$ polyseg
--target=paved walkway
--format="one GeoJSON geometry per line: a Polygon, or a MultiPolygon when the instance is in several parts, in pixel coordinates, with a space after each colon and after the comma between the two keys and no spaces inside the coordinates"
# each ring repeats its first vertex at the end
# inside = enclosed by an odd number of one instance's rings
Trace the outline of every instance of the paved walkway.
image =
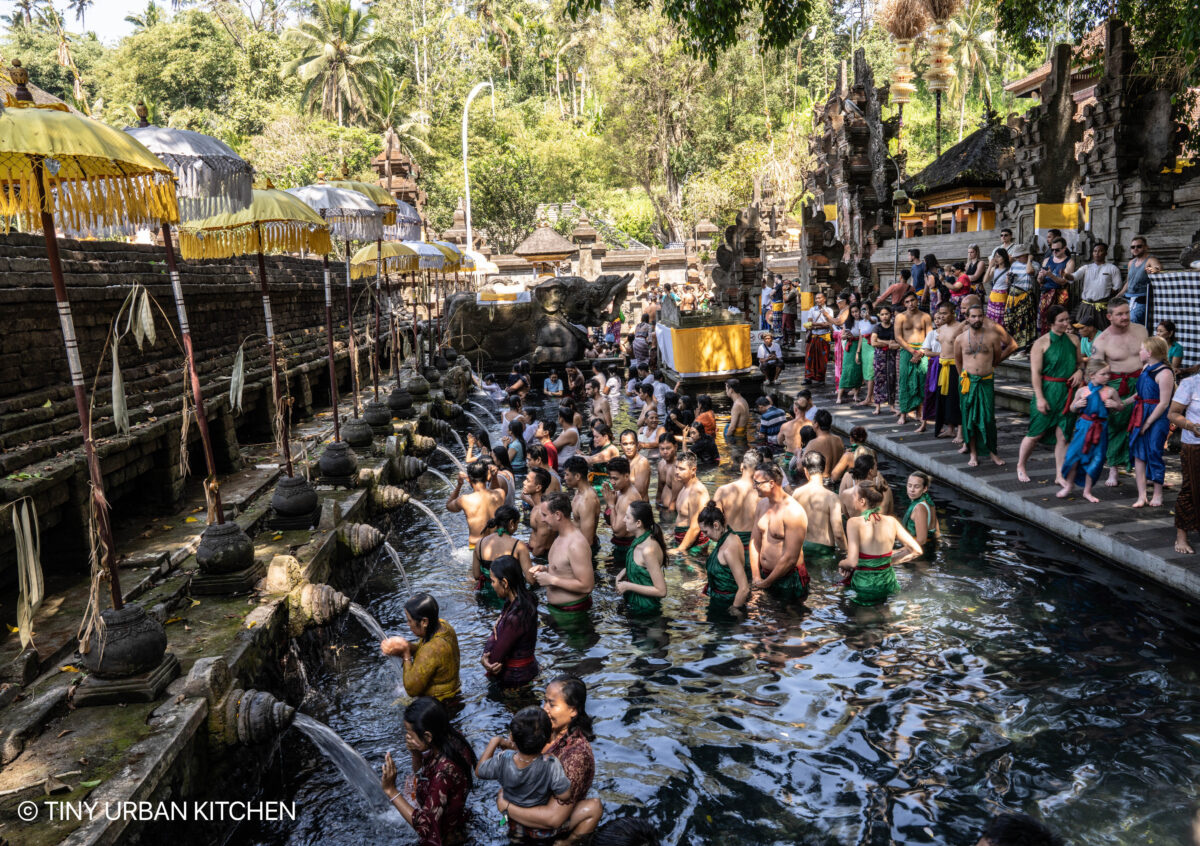
{"type": "MultiPolygon", "coordinates": [[[[1133,476],[1122,474],[1115,489],[1096,484],[1094,492],[1101,502],[1095,505],[1084,500],[1078,490],[1069,498],[1057,499],[1053,450],[1039,446],[1027,464],[1031,483],[1018,483],[1015,470],[1018,445],[1025,432],[1028,419],[1027,403],[1020,412],[1018,398],[1030,395],[1027,360],[1015,360],[997,371],[997,421],[999,454],[1008,464],[997,468],[985,455],[980,457],[980,466],[971,469],[950,438],[934,439],[931,431],[914,435],[915,424],[896,426],[896,415],[873,416],[873,407],[835,406],[832,388],[812,388],[815,404],[832,412],[835,430],[846,436],[856,424],[869,430],[868,444],[877,450],[932,475],[941,485],[948,485],[995,506],[1070,543],[1190,597],[1200,600],[1200,555],[1180,555],[1174,551],[1173,509],[1180,483],[1178,456],[1168,454],[1163,508],[1131,509],[1136,493],[1133,476]]],[[[803,386],[803,366],[787,368],[779,386],[790,395],[803,386]]],[[[829,368],[830,386],[834,367],[829,368]]]]}

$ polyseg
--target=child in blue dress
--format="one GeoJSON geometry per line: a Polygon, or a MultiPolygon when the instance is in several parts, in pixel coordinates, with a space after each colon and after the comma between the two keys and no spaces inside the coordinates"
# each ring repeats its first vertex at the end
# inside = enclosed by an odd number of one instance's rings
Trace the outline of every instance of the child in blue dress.
{"type": "Polygon", "coordinates": [[[1138,497],[1132,508],[1159,507],[1163,504],[1162,495],[1165,472],[1163,453],[1170,426],[1167,414],[1175,388],[1173,371],[1167,364],[1170,348],[1162,337],[1152,336],[1143,341],[1139,354],[1144,367],[1138,379],[1129,432],[1130,454],[1134,461],[1138,497]],[[1147,479],[1154,484],[1153,496],[1147,501],[1147,479]]]}
{"type": "Polygon", "coordinates": [[[1113,389],[1106,386],[1112,372],[1107,363],[1099,359],[1089,359],[1085,374],[1088,382],[1078,389],[1069,410],[1079,413],[1071,441],[1059,472],[1059,481],[1062,486],[1055,496],[1065,499],[1077,484],[1083,484],[1083,497],[1092,503],[1100,502],[1092,493],[1093,484],[1103,471],[1108,438],[1108,410],[1118,410],[1124,405],[1113,389]]]}

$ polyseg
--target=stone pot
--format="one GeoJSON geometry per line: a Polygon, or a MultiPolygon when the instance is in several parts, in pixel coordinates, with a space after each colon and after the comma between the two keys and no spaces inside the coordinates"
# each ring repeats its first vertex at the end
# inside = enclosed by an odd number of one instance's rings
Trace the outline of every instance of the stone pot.
{"type": "Polygon", "coordinates": [[[394,416],[401,417],[406,416],[410,413],[413,406],[413,396],[404,388],[402,384],[398,383],[388,396],[387,404],[394,416]]]}
{"type": "Polygon", "coordinates": [[[163,661],[168,641],[163,626],[155,619],[148,616],[140,605],[130,602],[119,609],[105,609],[100,613],[105,626],[103,637],[93,640],[90,651],[82,656],[81,661],[95,677],[105,679],[120,679],[147,672],[158,667],[163,661]]]}
{"type": "Polygon", "coordinates": [[[318,467],[320,474],[323,478],[342,478],[355,476],[358,468],[356,456],[345,441],[334,441],[326,446],[318,462],[318,467]]]}
{"type": "Polygon", "coordinates": [[[253,542],[235,521],[230,520],[226,522],[209,526],[203,531],[196,553],[196,558],[200,571],[207,575],[218,575],[242,571],[254,564],[253,542]]]}
{"type": "Polygon", "coordinates": [[[317,493],[310,483],[302,476],[286,477],[280,479],[272,496],[270,504],[275,514],[281,517],[298,517],[310,515],[316,510],[318,502],[317,493]]]}
{"type": "Polygon", "coordinates": [[[429,394],[430,388],[430,382],[418,373],[414,373],[403,385],[407,392],[416,397],[423,397],[429,394]]]}
{"type": "Polygon", "coordinates": [[[359,448],[368,446],[372,443],[373,433],[370,426],[361,418],[354,417],[347,420],[341,425],[341,431],[345,442],[352,447],[359,448]]]}
{"type": "Polygon", "coordinates": [[[436,367],[428,367],[424,372],[425,378],[430,386],[433,387],[440,385],[441,381],[441,374],[436,367]]]}
{"type": "Polygon", "coordinates": [[[366,402],[363,408],[362,418],[375,434],[386,434],[392,431],[391,423],[392,419],[391,409],[384,403],[377,401],[366,402]]]}

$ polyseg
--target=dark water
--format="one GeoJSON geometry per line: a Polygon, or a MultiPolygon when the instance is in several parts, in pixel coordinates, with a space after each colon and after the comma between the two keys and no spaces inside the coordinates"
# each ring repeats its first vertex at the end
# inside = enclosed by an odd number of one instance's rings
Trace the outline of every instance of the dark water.
{"type": "MultiPolygon", "coordinates": [[[[881,609],[862,609],[846,602],[833,565],[812,568],[813,592],[802,613],[754,599],[745,621],[709,616],[699,565],[678,561],[668,568],[663,618],[650,626],[629,621],[611,585],[616,569],[600,566],[591,628],[583,633],[560,632],[544,615],[538,649],[543,681],[560,672],[575,672],[589,684],[589,709],[596,721],[596,787],[609,815],[639,815],[657,823],[666,843],[777,844],[975,843],[982,825],[999,810],[1019,810],[1045,820],[1074,844],[1185,844],[1200,782],[1200,642],[1191,606],[1132,580],[984,505],[935,489],[944,533],[934,560],[900,568],[903,591],[881,609]]],[[[407,508],[396,514],[392,538],[416,589],[434,593],[459,636],[466,707],[458,722],[479,751],[541,688],[510,698],[489,692],[478,658],[496,612],[478,604],[466,577],[465,522],[459,514],[443,518],[464,549],[453,552],[427,519],[407,508]]],[[[313,693],[302,709],[331,726],[376,768],[389,749],[407,777],[401,713],[407,700],[363,627],[349,620],[336,642],[308,660],[313,693]]],[[[282,844],[416,843],[398,814],[372,815],[360,797],[297,731],[283,740],[281,794],[298,804],[295,824],[237,832],[234,841],[282,844]]],[[[393,565],[383,560],[356,599],[391,633],[404,633],[402,582],[393,565]]],[[[491,782],[481,782],[472,793],[472,843],[503,843],[491,782]]],[[[428,478],[420,495],[438,510],[446,491],[428,478]]],[[[903,502],[903,468],[884,465],[899,501],[903,502]]],[[[725,466],[701,474],[711,488],[731,478],[725,466]]]]}

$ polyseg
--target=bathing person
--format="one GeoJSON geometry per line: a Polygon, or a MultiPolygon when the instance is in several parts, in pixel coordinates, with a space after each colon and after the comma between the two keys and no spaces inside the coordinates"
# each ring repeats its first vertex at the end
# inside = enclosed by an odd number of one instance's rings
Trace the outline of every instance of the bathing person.
{"type": "Polygon", "coordinates": [[[543,707],[551,720],[551,734],[549,742],[542,750],[544,754],[555,756],[560,762],[571,784],[570,795],[566,802],[552,799],[536,809],[509,805],[502,791],[497,798],[497,808],[515,822],[528,828],[555,829],[562,842],[570,844],[579,843],[594,831],[601,817],[602,807],[599,799],[586,797],[593,784],[595,763],[590,741],[594,739],[591,717],[586,712],[587,688],[583,682],[571,676],[558,676],[546,687],[543,707]]]}
{"type": "Polygon", "coordinates": [[[699,513],[710,498],[708,491],[702,482],[698,479],[696,471],[697,461],[696,456],[689,452],[682,452],[675,460],[675,480],[679,486],[674,502],[675,519],[674,530],[675,546],[669,550],[669,554],[702,554],[709,540],[699,529],[698,520],[699,513]]]}
{"type": "Polygon", "coordinates": [[[640,494],[632,484],[629,463],[623,456],[618,456],[609,463],[610,479],[603,484],[602,493],[605,504],[604,512],[606,520],[612,528],[612,543],[615,563],[624,562],[626,552],[638,535],[627,528],[625,517],[627,510],[632,503],[643,500],[640,494]]]}
{"type": "Polygon", "coordinates": [[[390,753],[386,754],[382,770],[381,787],[393,805],[416,832],[421,844],[450,844],[465,843],[466,799],[471,788],[476,756],[465,739],[450,723],[444,708],[436,699],[425,696],[415,699],[404,711],[405,740],[412,759],[414,782],[413,802],[396,786],[396,768],[390,753]]]}
{"type": "MultiPolygon", "coordinates": [[[[855,459],[850,471],[843,477],[839,491],[844,513],[848,518],[860,514],[856,505],[855,484],[864,481],[873,481],[884,478],[879,474],[875,451],[864,445],[855,450],[855,459]]],[[[894,501],[889,486],[883,495],[882,514],[894,514],[894,501]]]]}
{"type": "Polygon", "coordinates": [[[558,413],[561,430],[553,443],[557,451],[558,465],[560,470],[567,459],[575,455],[579,447],[579,433],[575,419],[576,414],[572,407],[565,405],[559,407],[558,413]]]}
{"type": "Polygon", "coordinates": [[[631,429],[626,429],[620,433],[620,452],[629,463],[632,483],[643,500],[649,500],[649,493],[650,479],[652,468],[649,460],[642,454],[638,433],[631,429]]]}
{"type": "Polygon", "coordinates": [[[511,506],[501,506],[487,525],[488,533],[478,543],[472,555],[471,576],[476,582],[476,589],[488,600],[496,599],[496,595],[492,593],[491,572],[492,563],[502,556],[514,556],[518,561],[523,572],[527,577],[531,564],[529,547],[521,540],[515,537],[515,533],[520,523],[520,514],[516,508],[511,506]]]}
{"type": "Polygon", "coordinates": [[[807,530],[807,517],[802,507],[782,490],[783,474],[778,465],[771,461],[764,461],[754,471],[753,480],[760,499],[751,541],[750,562],[753,589],[766,590],[772,596],[783,601],[802,601],[807,597],[809,577],[804,563],[802,550],[807,530]]]}
{"type": "Polygon", "coordinates": [[[544,503],[548,511],[548,525],[557,535],[550,548],[547,566],[536,565],[530,569],[538,584],[547,587],[547,601],[551,611],[566,614],[586,611],[592,607],[591,593],[595,583],[590,547],[583,534],[571,520],[571,499],[564,493],[551,495],[544,503]]]}
{"type": "Polygon", "coordinates": [[[825,468],[831,468],[837,465],[845,451],[844,443],[840,437],[832,433],[832,415],[827,409],[817,409],[813,421],[816,427],[817,437],[801,450],[800,455],[815,451],[820,453],[825,458],[825,468]]]}
{"type": "Polygon", "coordinates": [[[1162,503],[1162,492],[1165,475],[1163,453],[1170,426],[1166,413],[1175,388],[1173,371],[1166,363],[1169,348],[1163,339],[1156,336],[1143,341],[1139,356],[1144,365],[1138,380],[1129,433],[1130,453],[1134,460],[1138,498],[1132,507],[1160,507],[1162,503]],[[1153,483],[1153,496],[1147,501],[1147,480],[1153,483]]]}
{"type": "MultiPolygon", "coordinates": [[[[593,842],[593,846],[660,846],[661,842],[657,828],[648,821],[632,817],[624,817],[607,822],[597,830],[593,842]]],[[[785,315],[785,319],[790,315],[785,315]]]]}
{"type": "Polygon", "coordinates": [[[791,497],[804,509],[807,517],[807,531],[803,546],[803,554],[806,562],[820,558],[835,559],[838,549],[845,549],[841,498],[825,485],[825,456],[819,451],[809,451],[802,459],[801,466],[807,478],[806,483],[796,488],[791,497]]]}
{"type": "Polygon", "coordinates": [[[868,438],[867,430],[861,426],[855,426],[850,431],[850,448],[844,451],[841,457],[827,475],[836,486],[842,481],[844,475],[850,470],[853,465],[858,447],[866,445],[868,438]]]}
{"type": "Polygon", "coordinates": [[[724,430],[724,437],[727,442],[734,438],[740,438],[745,437],[750,420],[750,410],[748,404],[740,392],[740,385],[736,379],[730,379],[725,382],[725,393],[731,404],[730,418],[724,430]]]}
{"type": "Polygon", "coordinates": [[[659,508],[660,517],[665,523],[667,513],[674,511],[675,495],[677,490],[676,473],[676,462],[678,447],[674,440],[669,433],[664,432],[659,436],[657,475],[658,480],[656,502],[659,508]]]}
{"type": "Polygon", "coordinates": [[[725,526],[739,538],[743,545],[745,561],[748,568],[752,532],[756,521],[759,498],[754,481],[754,471],[763,459],[759,450],[749,449],[743,456],[741,462],[741,477],[733,482],[721,486],[715,491],[712,501],[722,511],[725,526]]]}
{"type": "MultiPolygon", "coordinates": [[[[539,807],[554,797],[564,802],[569,798],[571,785],[558,759],[541,751],[551,735],[551,724],[547,713],[536,706],[528,706],[518,711],[512,718],[508,737],[493,736],[476,766],[476,774],[479,778],[499,781],[507,804],[525,808],[539,807]]],[[[510,822],[510,835],[539,841],[553,837],[554,832],[543,830],[523,831],[523,826],[510,822]]]]}
{"type": "Polygon", "coordinates": [[[914,471],[908,478],[906,487],[909,503],[903,521],[904,527],[917,541],[920,546],[924,549],[936,539],[939,529],[938,518],[935,505],[930,494],[931,477],[922,471],[914,471]]]}
{"type": "Polygon", "coordinates": [[[1023,814],[1003,814],[994,818],[983,833],[976,846],[1064,846],[1064,841],[1045,826],[1033,818],[1023,814]]]}
{"type": "Polygon", "coordinates": [[[597,530],[600,513],[600,502],[595,490],[588,480],[589,466],[585,457],[577,455],[569,459],[563,466],[563,483],[566,491],[570,493],[573,513],[578,526],[582,532],[585,540],[593,554],[599,549],[597,530]]]}
{"type": "Polygon", "coordinates": [[[469,465],[466,473],[459,472],[456,486],[446,502],[446,510],[453,513],[464,513],[467,519],[469,532],[469,548],[473,550],[482,536],[488,522],[494,516],[495,510],[505,503],[505,492],[488,487],[489,473],[487,465],[480,461],[475,461],[469,465]],[[467,494],[462,494],[463,483],[469,481],[471,492],[467,494]]]}
{"type": "Polygon", "coordinates": [[[427,593],[416,593],[404,604],[408,627],[419,640],[411,642],[401,637],[390,637],[381,642],[380,649],[386,655],[400,657],[402,661],[404,687],[410,697],[430,696],[440,700],[452,699],[461,692],[459,672],[460,656],[456,633],[448,623],[439,617],[439,607],[436,599],[427,593]]]}
{"type": "Polygon", "coordinates": [[[485,643],[481,662],[489,679],[507,688],[520,687],[530,682],[537,676],[539,669],[535,656],[538,623],[536,598],[529,589],[520,564],[514,556],[506,555],[498,558],[491,564],[490,579],[493,592],[504,604],[499,617],[485,643]]]}
{"type": "Polygon", "coordinates": [[[653,510],[648,503],[639,500],[630,504],[623,516],[624,530],[633,540],[626,550],[624,567],[615,579],[615,589],[625,597],[626,603],[631,613],[642,615],[658,614],[661,610],[661,599],[666,596],[667,590],[662,568],[666,555],[666,546],[660,526],[654,519],[653,510]]]}
{"type": "Polygon", "coordinates": [[[593,449],[591,454],[585,457],[589,466],[588,475],[588,480],[599,496],[602,483],[608,478],[608,462],[621,454],[618,446],[612,442],[612,433],[610,425],[594,419],[591,424],[593,449]]]}
{"type": "Polygon", "coordinates": [[[859,482],[855,487],[856,505],[859,515],[848,520],[846,528],[847,556],[837,564],[845,578],[844,583],[856,591],[852,601],[861,605],[873,605],[882,602],[900,589],[893,566],[922,555],[921,546],[895,517],[881,513],[883,494],[879,480],[859,482]],[[897,553],[894,549],[898,541],[906,549],[897,553]]]}
{"type": "Polygon", "coordinates": [[[707,582],[704,592],[709,598],[710,602],[728,605],[732,608],[743,608],[750,595],[750,580],[748,572],[748,555],[738,534],[728,527],[725,515],[715,501],[707,504],[700,513],[699,519],[702,530],[716,540],[711,547],[705,565],[707,582]]]}

